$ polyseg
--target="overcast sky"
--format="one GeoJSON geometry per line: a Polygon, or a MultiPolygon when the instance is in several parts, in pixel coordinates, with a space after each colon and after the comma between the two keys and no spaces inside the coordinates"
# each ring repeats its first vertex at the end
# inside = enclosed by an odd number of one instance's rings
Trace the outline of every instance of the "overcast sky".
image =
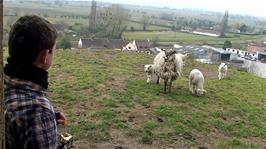
{"type": "Polygon", "coordinates": [[[149,6],[163,7],[176,8],[194,8],[198,9],[216,11],[220,12],[224,12],[225,10],[229,10],[229,14],[230,13],[245,15],[258,16],[266,18],[266,0],[99,0],[97,1],[102,1],[115,3],[128,4],[142,5],[149,6]]]}

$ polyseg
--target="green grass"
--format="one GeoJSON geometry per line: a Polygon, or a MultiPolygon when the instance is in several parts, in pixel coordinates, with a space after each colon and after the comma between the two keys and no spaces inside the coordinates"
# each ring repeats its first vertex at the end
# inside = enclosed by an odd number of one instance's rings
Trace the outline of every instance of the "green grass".
{"type": "MultiPolygon", "coordinates": [[[[206,79],[205,88],[207,92],[206,96],[202,97],[198,97],[192,96],[188,90],[187,81],[186,77],[183,77],[174,82],[172,93],[156,95],[159,87],[155,84],[146,85],[145,81],[146,77],[143,71],[143,64],[147,64],[152,62],[154,56],[137,53],[113,51],[63,50],[57,50],[54,64],[50,71],[50,80],[49,97],[57,108],[64,110],[69,120],[69,124],[67,130],[75,136],[76,140],[89,140],[99,142],[108,142],[112,137],[114,129],[122,132],[125,138],[130,139],[137,137],[138,143],[151,144],[158,141],[171,144],[179,144],[180,140],[189,147],[196,147],[206,142],[211,148],[260,148],[266,138],[266,114],[265,110],[266,106],[266,80],[244,72],[230,69],[228,77],[224,80],[218,81],[216,75],[206,79]],[[128,121],[128,116],[134,114],[133,122],[128,121]],[[162,122],[156,121],[158,117],[162,119],[162,122]],[[257,141],[251,141],[255,137],[257,141]],[[134,125],[134,121],[139,122],[134,125]],[[140,116],[144,114],[147,116],[140,116]]],[[[203,71],[217,71],[217,65],[212,65],[200,64],[189,59],[184,71],[184,76],[188,75],[189,71],[193,68],[198,68],[203,71]]],[[[159,90],[163,89],[161,84],[159,90]]]]}
{"type": "MultiPolygon", "coordinates": [[[[135,31],[136,30],[143,30],[143,24],[129,21],[127,23],[127,30],[131,31],[131,27],[133,27],[135,31]]],[[[164,27],[153,25],[148,25],[147,28],[147,30],[170,30],[172,29],[164,27]]]]}
{"type": "MultiPolygon", "coordinates": [[[[138,53],[124,52],[104,50],[100,51],[78,50],[65,50],[57,49],[54,63],[50,71],[48,97],[54,105],[56,110],[60,110],[66,113],[68,120],[68,126],[65,128],[60,128],[59,132],[66,131],[72,133],[79,146],[80,141],[87,142],[88,145],[94,142],[99,144],[108,142],[112,140],[118,141],[123,139],[150,146],[159,142],[168,145],[173,144],[177,146],[182,144],[190,148],[196,148],[202,144],[206,144],[211,148],[262,148],[266,137],[266,85],[266,80],[247,73],[235,70],[230,68],[229,73],[227,78],[221,81],[217,80],[217,76],[207,76],[205,86],[207,93],[205,97],[198,97],[192,96],[188,89],[187,76],[192,68],[198,68],[205,74],[207,72],[217,72],[217,66],[213,65],[201,64],[189,59],[184,70],[184,76],[173,83],[172,93],[156,95],[158,89],[163,90],[163,85],[158,86],[155,84],[145,84],[146,77],[143,71],[143,64],[147,64],[152,62],[154,56],[138,53]],[[121,137],[114,137],[116,131],[121,132],[121,137]]],[[[5,49],[5,57],[7,57],[7,52],[5,49]]]]}

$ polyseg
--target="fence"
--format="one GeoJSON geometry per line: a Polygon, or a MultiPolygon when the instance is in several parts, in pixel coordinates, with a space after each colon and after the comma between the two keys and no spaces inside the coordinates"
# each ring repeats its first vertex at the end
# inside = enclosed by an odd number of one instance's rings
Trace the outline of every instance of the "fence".
{"type": "Polygon", "coordinates": [[[244,60],[244,62],[243,67],[247,69],[247,72],[252,73],[260,77],[266,78],[266,63],[262,63],[257,61],[244,60]]]}

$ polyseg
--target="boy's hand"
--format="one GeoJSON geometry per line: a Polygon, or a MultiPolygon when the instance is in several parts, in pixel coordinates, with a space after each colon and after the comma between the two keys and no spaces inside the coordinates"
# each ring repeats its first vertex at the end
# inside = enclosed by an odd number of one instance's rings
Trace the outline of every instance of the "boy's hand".
{"type": "Polygon", "coordinates": [[[56,118],[57,124],[66,125],[67,124],[67,120],[65,115],[61,112],[56,112],[56,118]]]}

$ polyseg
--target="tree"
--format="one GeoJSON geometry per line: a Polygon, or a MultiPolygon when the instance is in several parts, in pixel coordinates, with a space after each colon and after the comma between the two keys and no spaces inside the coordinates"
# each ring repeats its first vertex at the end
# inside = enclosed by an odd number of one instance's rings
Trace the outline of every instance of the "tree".
{"type": "Polygon", "coordinates": [[[91,9],[89,19],[89,29],[91,33],[95,33],[96,31],[95,32],[96,26],[96,15],[97,11],[96,13],[97,9],[97,5],[96,1],[92,0],[91,5],[91,9]]]}
{"type": "Polygon", "coordinates": [[[266,35],[266,30],[263,30],[262,33],[264,35],[266,35]]]}
{"type": "Polygon", "coordinates": [[[174,17],[173,14],[164,13],[160,15],[160,19],[169,21],[173,21],[174,17]]]}
{"type": "Polygon", "coordinates": [[[97,31],[98,31],[97,35],[100,36],[111,38],[121,38],[122,34],[122,32],[126,30],[128,17],[129,16],[127,12],[124,8],[117,4],[115,4],[108,8],[105,8],[103,11],[104,16],[108,15],[106,16],[108,17],[104,17],[97,19],[97,31]]]}
{"type": "Polygon", "coordinates": [[[141,21],[143,25],[143,31],[146,31],[147,29],[147,27],[150,23],[150,18],[146,13],[145,11],[143,14],[143,16],[141,21]]]}
{"type": "Polygon", "coordinates": [[[157,46],[159,41],[159,37],[157,36],[156,36],[152,38],[152,44],[153,46],[157,46]]]}
{"type": "Polygon", "coordinates": [[[243,24],[242,24],[239,29],[241,33],[243,33],[247,31],[247,25],[243,24]]]}
{"type": "Polygon", "coordinates": [[[131,26],[130,29],[133,33],[135,30],[133,26],[131,26]]]}
{"type": "Polygon", "coordinates": [[[66,49],[70,49],[71,48],[71,44],[70,40],[66,37],[64,37],[60,40],[59,44],[59,48],[66,49]]]}
{"type": "Polygon", "coordinates": [[[232,46],[232,45],[231,41],[226,40],[224,43],[223,47],[224,51],[226,48],[231,48],[232,46]]]}
{"type": "Polygon", "coordinates": [[[228,22],[228,18],[229,16],[228,11],[225,11],[225,13],[222,19],[221,24],[220,37],[224,37],[225,35],[226,30],[227,28],[228,22]]]}

